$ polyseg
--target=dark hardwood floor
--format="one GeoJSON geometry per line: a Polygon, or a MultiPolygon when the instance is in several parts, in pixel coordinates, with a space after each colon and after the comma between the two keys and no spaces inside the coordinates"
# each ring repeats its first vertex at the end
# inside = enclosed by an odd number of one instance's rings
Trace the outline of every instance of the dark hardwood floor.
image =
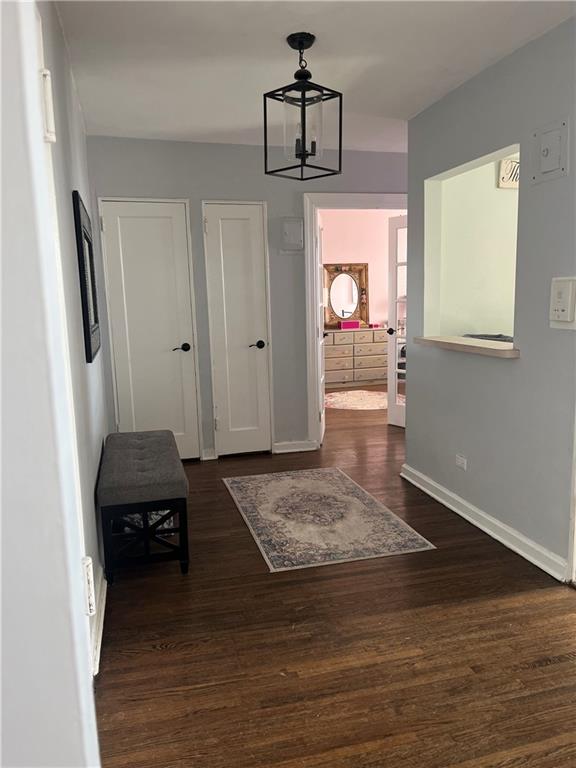
{"type": "Polygon", "coordinates": [[[404,431],[387,425],[384,411],[329,411],[325,447],[320,452],[227,458],[215,462],[189,463],[191,568],[188,576],[181,576],[176,562],[120,574],[108,594],[101,665],[96,691],[103,764],[106,768],[499,768],[574,768],[576,764],[576,591],[558,583],[401,479],[398,475],[404,454],[404,431]],[[338,466],[437,546],[434,551],[271,574],[222,482],[221,477],[322,466],[338,466]]]}

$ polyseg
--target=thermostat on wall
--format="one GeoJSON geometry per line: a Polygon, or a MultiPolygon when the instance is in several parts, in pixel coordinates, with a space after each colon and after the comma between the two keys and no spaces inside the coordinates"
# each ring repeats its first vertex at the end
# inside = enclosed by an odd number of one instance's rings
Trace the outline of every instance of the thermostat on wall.
{"type": "Polygon", "coordinates": [[[576,278],[572,277],[552,278],[550,301],[550,311],[549,315],[551,328],[576,328],[576,278]]]}
{"type": "Polygon", "coordinates": [[[567,118],[545,126],[539,130],[534,131],[532,135],[532,158],[531,179],[533,184],[554,180],[567,175],[569,156],[568,150],[569,142],[569,122],[567,118]]]}
{"type": "Polygon", "coordinates": [[[287,251],[301,251],[304,247],[304,224],[302,218],[284,218],[282,221],[282,240],[281,249],[287,251]]]}

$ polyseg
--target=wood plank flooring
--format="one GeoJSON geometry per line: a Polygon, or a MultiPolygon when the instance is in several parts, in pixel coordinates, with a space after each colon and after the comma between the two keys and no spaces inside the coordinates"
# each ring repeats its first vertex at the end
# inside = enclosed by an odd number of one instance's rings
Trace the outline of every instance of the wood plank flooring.
{"type": "Polygon", "coordinates": [[[184,578],[175,562],[121,574],[108,592],[101,665],[95,688],[104,768],[558,768],[576,767],[576,591],[558,583],[398,477],[404,454],[404,431],[386,425],[385,412],[328,410],[328,432],[321,452],[227,458],[215,462],[189,463],[191,570],[184,578]],[[270,574],[220,478],[228,476],[315,467],[338,466],[436,545],[438,550],[295,571],[270,574]]]}

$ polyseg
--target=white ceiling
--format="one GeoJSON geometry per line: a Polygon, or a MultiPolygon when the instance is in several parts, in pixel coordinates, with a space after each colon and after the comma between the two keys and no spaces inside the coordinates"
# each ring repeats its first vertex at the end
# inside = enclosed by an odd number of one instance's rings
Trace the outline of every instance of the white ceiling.
{"type": "Polygon", "coordinates": [[[307,57],[315,81],[344,92],[344,144],[347,149],[406,151],[406,121],[475,74],[555,26],[574,13],[574,2],[364,2],[357,0],[294,2],[60,2],[58,6],[69,48],[89,134],[229,143],[260,144],[262,140],[262,92],[291,82],[298,56],[283,42],[288,33],[304,30],[316,33],[317,41],[307,57]]]}

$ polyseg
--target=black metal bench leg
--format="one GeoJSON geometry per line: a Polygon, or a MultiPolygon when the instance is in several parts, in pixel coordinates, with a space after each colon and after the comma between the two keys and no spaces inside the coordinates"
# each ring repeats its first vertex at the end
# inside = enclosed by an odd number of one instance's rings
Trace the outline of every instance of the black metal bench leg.
{"type": "Polygon", "coordinates": [[[180,569],[182,574],[187,574],[189,570],[189,547],[188,536],[187,513],[187,499],[179,499],[177,502],[177,506],[179,522],[179,527],[180,531],[179,536],[179,543],[181,555],[180,558],[180,569]]]}

